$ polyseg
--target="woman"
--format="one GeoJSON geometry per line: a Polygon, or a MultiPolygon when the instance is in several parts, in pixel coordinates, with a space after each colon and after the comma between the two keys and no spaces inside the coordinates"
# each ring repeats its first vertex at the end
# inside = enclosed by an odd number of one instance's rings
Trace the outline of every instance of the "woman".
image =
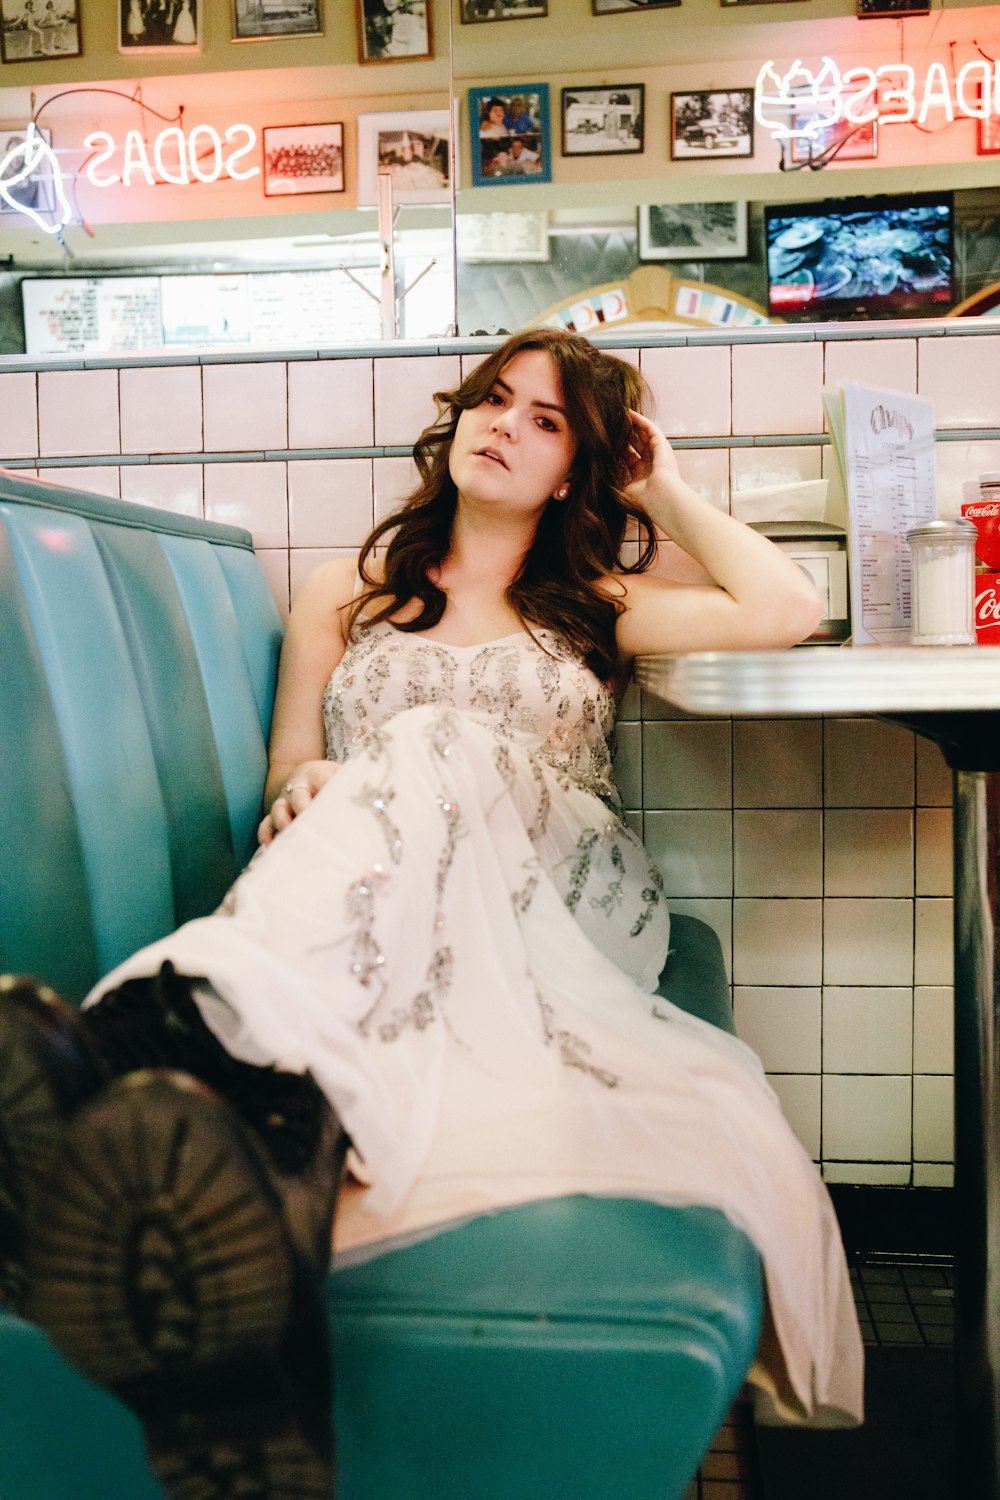
{"type": "Polygon", "coordinates": [[[357,562],[337,559],[314,572],[296,600],[282,653],[259,851],[219,911],[138,954],[105,979],[81,1019],[22,985],[0,1009],[0,1053],[32,1110],[28,1124],[3,1112],[12,1224],[24,1242],[31,1312],[70,1358],[140,1412],[153,1465],[172,1495],[217,1496],[233,1478],[318,1497],[331,1488],[328,1371],[316,1305],[346,1145],[354,1184],[337,1217],[338,1246],[361,1256],[473,1213],[568,1192],[621,1193],[662,1201],[717,1202],[763,1249],[774,1325],[765,1380],[780,1415],[858,1416],[859,1342],[832,1210],[747,1048],[651,996],[666,954],[669,925],[656,869],[621,821],[608,750],[615,700],[640,652],[791,645],[813,629],[820,607],[806,576],[770,543],[714,509],[684,484],[663,433],[638,411],[644,388],[634,368],[559,330],[517,334],[442,400],[443,416],[415,448],[421,484],[402,511],[375,527],[357,562]],[[653,573],[654,525],[682,550],[698,580],[682,584],[653,573]],[[238,1377],[252,1361],[260,1399],[247,1409],[238,1377]],[[627,524],[639,534],[630,562],[620,562],[627,524]]]}

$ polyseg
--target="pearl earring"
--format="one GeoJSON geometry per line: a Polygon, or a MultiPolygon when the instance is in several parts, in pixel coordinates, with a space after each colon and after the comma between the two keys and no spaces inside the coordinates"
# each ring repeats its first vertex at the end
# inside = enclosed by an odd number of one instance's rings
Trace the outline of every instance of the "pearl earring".
{"type": "Polygon", "coordinates": [[[556,492],[555,498],[559,500],[563,500],[567,498],[569,491],[568,486],[563,485],[556,492]]]}

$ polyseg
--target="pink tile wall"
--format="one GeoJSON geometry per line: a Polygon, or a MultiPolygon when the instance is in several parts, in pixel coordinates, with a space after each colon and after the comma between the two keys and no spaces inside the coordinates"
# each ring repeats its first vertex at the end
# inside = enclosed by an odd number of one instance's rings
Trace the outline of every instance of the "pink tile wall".
{"type": "Polygon", "coordinates": [[[38,456],[37,376],[34,372],[0,374],[0,464],[6,459],[38,456]]]}
{"type": "Polygon", "coordinates": [[[645,349],[641,351],[640,367],[654,397],[656,418],[669,437],[717,436],[731,433],[731,349],[727,346],[645,349]]]}
{"type": "Polygon", "coordinates": [[[960,428],[1000,425],[1000,334],[991,336],[926,338],[919,341],[918,392],[934,402],[937,425],[960,428]]]}
{"type": "Polygon", "coordinates": [[[184,453],[199,451],[202,446],[202,373],[199,367],[175,367],[126,369],[121,371],[120,382],[122,452],[127,454],[184,453]]]}
{"type": "Polygon", "coordinates": [[[290,448],[314,448],[371,446],[374,441],[374,389],[373,362],[370,358],[291,362],[288,366],[288,443],[290,448]]]}
{"type": "Polygon", "coordinates": [[[203,368],[204,444],[206,451],[217,452],[280,449],[287,447],[287,376],[285,363],[277,361],[257,364],[207,365],[203,368]]]}
{"type": "Polygon", "coordinates": [[[433,393],[454,388],[461,381],[461,368],[458,356],[431,356],[427,357],[392,357],[376,361],[374,378],[375,398],[375,444],[388,446],[409,444],[437,417],[437,408],[433,400],[433,393]]]}
{"type": "Polygon", "coordinates": [[[120,453],[119,394],[119,373],[116,369],[42,372],[38,377],[39,456],[66,457],[120,453]]]}
{"type": "Polygon", "coordinates": [[[823,429],[821,394],[823,371],[823,349],[819,343],[777,343],[734,346],[732,352],[732,433],[745,435],[817,433],[823,429]]]}

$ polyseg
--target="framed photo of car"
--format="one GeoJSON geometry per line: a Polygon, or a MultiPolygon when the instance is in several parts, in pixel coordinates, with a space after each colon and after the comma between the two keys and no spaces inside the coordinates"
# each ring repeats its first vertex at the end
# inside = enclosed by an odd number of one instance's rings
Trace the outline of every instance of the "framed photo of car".
{"type": "Polygon", "coordinates": [[[711,90],[681,93],[673,91],[670,96],[670,155],[672,160],[700,160],[722,158],[751,157],[753,153],[754,93],[753,87],[731,90],[711,90]]]}
{"type": "Polygon", "coordinates": [[[590,156],[642,152],[644,136],[644,86],[639,84],[605,87],[567,87],[562,89],[562,155],[567,156],[590,156]]]}

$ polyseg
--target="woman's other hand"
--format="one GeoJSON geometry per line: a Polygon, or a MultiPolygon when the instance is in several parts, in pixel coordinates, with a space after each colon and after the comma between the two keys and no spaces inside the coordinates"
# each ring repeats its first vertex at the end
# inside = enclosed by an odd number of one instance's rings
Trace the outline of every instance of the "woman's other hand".
{"type": "Polygon", "coordinates": [[[654,522],[658,520],[657,513],[670,486],[680,482],[680,474],[675,453],[661,429],[652,421],[637,411],[631,409],[632,429],[631,441],[626,456],[627,479],[625,489],[630,498],[644,509],[654,522]]]}
{"type": "Polygon", "coordinates": [[[327,760],[310,760],[295,766],[280,789],[271,806],[270,810],[258,826],[258,843],[263,846],[268,844],[300,814],[337,771],[337,764],[327,760]]]}

